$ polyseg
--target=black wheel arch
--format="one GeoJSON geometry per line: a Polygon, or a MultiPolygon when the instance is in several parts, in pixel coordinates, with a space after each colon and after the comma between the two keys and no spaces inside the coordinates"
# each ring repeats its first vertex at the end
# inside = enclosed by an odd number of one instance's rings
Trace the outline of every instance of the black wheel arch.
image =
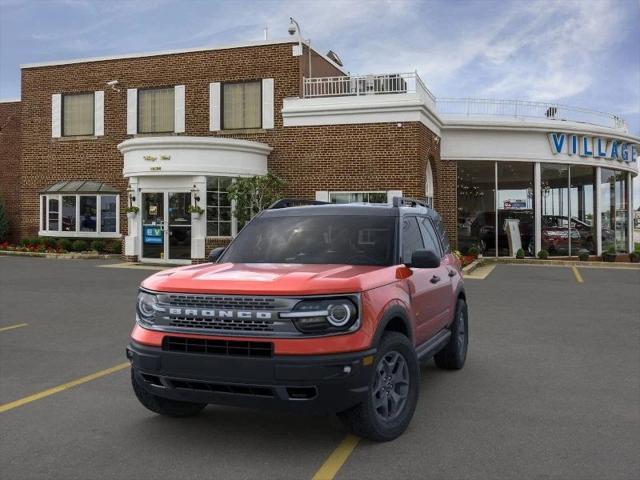
{"type": "Polygon", "coordinates": [[[414,333],[409,314],[403,306],[395,304],[387,308],[378,324],[372,343],[372,347],[379,344],[383,335],[387,331],[394,331],[405,335],[413,345],[414,339],[414,333]]]}

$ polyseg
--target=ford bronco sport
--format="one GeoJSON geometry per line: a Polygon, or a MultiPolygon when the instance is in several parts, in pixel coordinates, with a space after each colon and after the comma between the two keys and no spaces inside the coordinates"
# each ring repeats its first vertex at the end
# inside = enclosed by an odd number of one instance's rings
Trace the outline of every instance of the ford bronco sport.
{"type": "Polygon", "coordinates": [[[208,403],[262,408],[271,407],[311,413],[336,413],[354,434],[382,442],[396,438],[407,428],[418,402],[420,378],[419,362],[434,358],[438,368],[461,369],[465,362],[468,339],[468,316],[459,263],[451,252],[441,219],[435,211],[411,199],[395,198],[392,206],[318,204],[289,207],[292,201],[281,200],[252,219],[226,249],[214,249],[209,258],[214,264],[192,265],[159,272],[143,281],[138,295],[136,322],[126,354],[130,360],[133,389],[140,402],[151,411],[164,415],[182,417],[198,414],[208,403]]]}

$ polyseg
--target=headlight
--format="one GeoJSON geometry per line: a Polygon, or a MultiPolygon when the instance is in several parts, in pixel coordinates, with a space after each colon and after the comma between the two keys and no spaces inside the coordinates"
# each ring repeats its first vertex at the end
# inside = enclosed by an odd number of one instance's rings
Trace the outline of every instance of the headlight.
{"type": "Polygon", "coordinates": [[[148,292],[144,291],[140,291],[137,298],[137,310],[138,316],[140,320],[146,323],[154,323],[153,318],[156,312],[158,305],[158,301],[157,296],[148,292]]]}
{"type": "Polygon", "coordinates": [[[358,318],[358,313],[357,308],[354,302],[348,298],[334,298],[330,299],[325,299],[303,300],[298,303],[291,312],[281,313],[280,318],[290,318],[293,322],[297,329],[304,333],[324,333],[341,332],[346,331],[354,327],[358,318]]]}

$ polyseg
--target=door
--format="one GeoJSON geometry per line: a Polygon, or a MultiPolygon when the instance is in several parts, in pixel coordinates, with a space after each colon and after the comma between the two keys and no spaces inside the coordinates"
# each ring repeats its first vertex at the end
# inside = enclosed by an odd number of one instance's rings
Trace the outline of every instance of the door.
{"type": "Polygon", "coordinates": [[[142,197],[142,228],[141,237],[142,241],[141,258],[144,261],[165,262],[189,262],[191,258],[191,215],[187,210],[190,204],[191,196],[189,192],[143,192],[142,197]]]}
{"type": "Polygon", "coordinates": [[[185,260],[190,261],[191,257],[191,215],[187,210],[191,201],[191,194],[184,192],[168,192],[168,202],[167,200],[168,210],[167,214],[168,222],[168,260],[185,260]]]}
{"type": "MultiPolygon", "coordinates": [[[[442,299],[437,298],[443,294],[443,288],[449,280],[445,269],[442,266],[436,269],[411,268],[412,274],[407,280],[411,296],[411,301],[416,321],[416,344],[421,344],[430,338],[442,328],[438,326],[442,316],[442,299]]],[[[425,243],[418,224],[418,218],[413,216],[407,216],[402,219],[402,262],[410,265],[412,255],[415,250],[425,249],[425,243]]]]}
{"type": "Polygon", "coordinates": [[[157,261],[165,260],[165,194],[161,192],[146,193],[146,192],[142,194],[142,237],[141,259],[157,261]]]}

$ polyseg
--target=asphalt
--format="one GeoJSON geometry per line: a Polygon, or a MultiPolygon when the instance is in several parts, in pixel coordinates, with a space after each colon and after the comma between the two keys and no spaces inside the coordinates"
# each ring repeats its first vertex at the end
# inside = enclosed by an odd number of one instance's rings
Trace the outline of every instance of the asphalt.
{"type": "MultiPolygon", "coordinates": [[[[570,268],[498,265],[485,280],[467,280],[470,315],[470,348],[466,367],[458,372],[441,372],[431,363],[423,366],[419,405],[408,431],[394,442],[382,444],[361,441],[337,475],[337,479],[438,479],[443,478],[640,479],[640,286],[640,270],[580,269],[584,282],[579,284],[570,268]]],[[[347,433],[336,419],[210,406],[197,418],[179,420],[157,417],[140,406],[131,391],[128,373],[125,369],[0,414],[0,471],[4,479],[177,479],[310,479],[347,433]]],[[[137,283],[152,272],[98,267],[103,261],[0,257],[0,328],[26,322],[28,326],[0,332],[0,405],[122,363],[130,330],[137,283]]]]}

